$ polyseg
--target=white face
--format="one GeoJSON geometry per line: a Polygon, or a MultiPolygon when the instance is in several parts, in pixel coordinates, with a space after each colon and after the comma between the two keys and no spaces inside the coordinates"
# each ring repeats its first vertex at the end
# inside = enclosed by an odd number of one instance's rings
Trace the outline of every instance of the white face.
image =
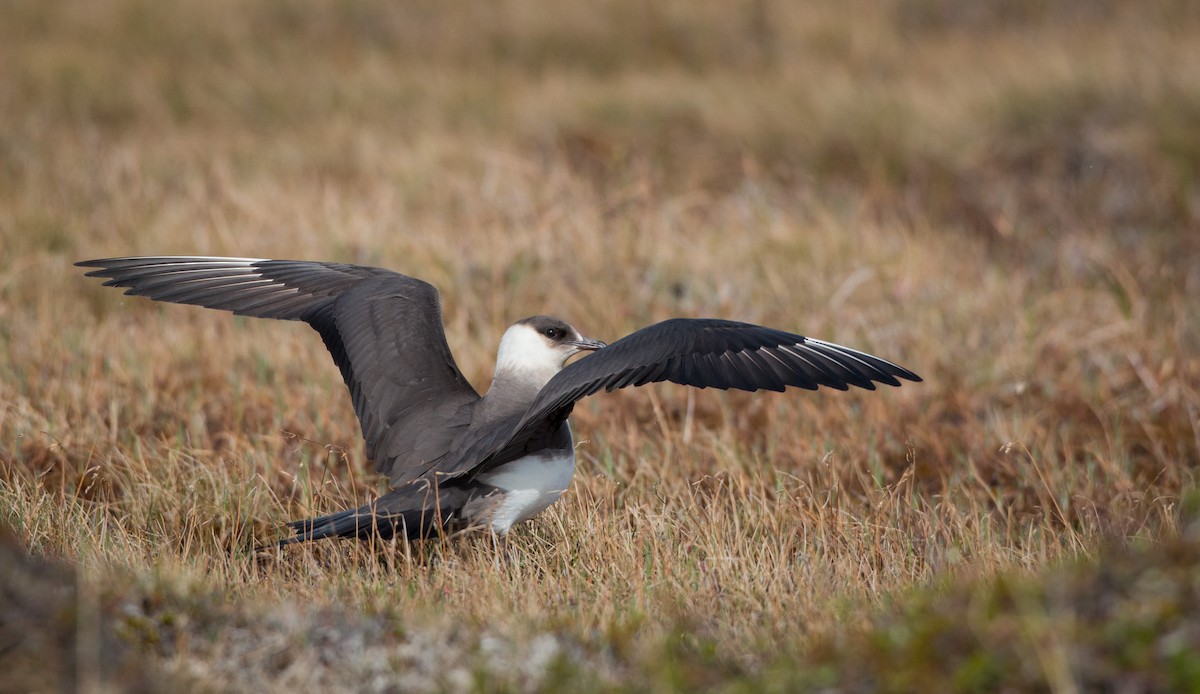
{"type": "MultiPolygon", "coordinates": [[[[497,356],[496,377],[505,376],[517,378],[523,382],[533,384],[540,388],[562,369],[567,359],[580,350],[571,344],[556,343],[536,330],[532,325],[520,323],[509,327],[502,337],[497,356]]],[[[577,334],[571,339],[580,339],[577,334]]]]}

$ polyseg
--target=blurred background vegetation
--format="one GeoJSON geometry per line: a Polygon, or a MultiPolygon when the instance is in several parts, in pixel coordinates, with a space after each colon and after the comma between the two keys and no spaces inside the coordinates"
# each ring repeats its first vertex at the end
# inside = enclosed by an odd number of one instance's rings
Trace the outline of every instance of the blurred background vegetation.
{"type": "MultiPolygon", "coordinates": [[[[637,689],[724,688],[966,689],[1195,688],[1200,637],[1195,565],[1200,410],[1200,4],[1189,0],[736,0],[478,3],[266,0],[197,2],[8,0],[0,6],[0,518],[15,530],[0,538],[6,587],[45,581],[44,603],[13,589],[0,622],[0,666],[9,657],[11,690],[56,686],[44,659],[75,662],[74,673],[149,688],[173,678],[211,688],[373,683],[374,670],[351,657],[355,637],[416,649],[420,624],[465,619],[536,648],[552,633],[557,654],[536,674],[506,672],[475,635],[428,645],[475,659],[468,682],[525,689],[591,681],[637,689]],[[243,555],[284,518],[355,502],[378,487],[364,472],[357,428],[328,359],[307,332],[123,299],[79,276],[71,261],[139,252],[294,257],[378,264],[426,278],[443,289],[449,338],[468,377],[485,388],[496,335],[524,313],[556,312],[606,340],[668,315],[713,315],[774,324],[875,352],[921,372],[927,383],[885,394],[776,399],[679,393],[621,394],[577,412],[581,473],[569,495],[515,542],[517,559],[500,565],[487,545],[433,549],[433,558],[385,568],[344,549],[258,570],[243,555]],[[304,671],[263,644],[277,641],[323,665],[304,671]],[[326,611],[291,615],[296,595],[326,611]]],[[[381,683],[404,666],[424,675],[408,688],[457,688],[419,657],[386,652],[381,683]]]]}

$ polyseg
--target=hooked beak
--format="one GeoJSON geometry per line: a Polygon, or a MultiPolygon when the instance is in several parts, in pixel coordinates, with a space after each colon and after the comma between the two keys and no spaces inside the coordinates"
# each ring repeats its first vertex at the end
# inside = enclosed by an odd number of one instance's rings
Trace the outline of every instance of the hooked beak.
{"type": "Polygon", "coordinates": [[[582,338],[579,340],[571,343],[575,348],[576,352],[585,351],[595,351],[606,347],[608,345],[601,341],[588,338],[582,338]]]}

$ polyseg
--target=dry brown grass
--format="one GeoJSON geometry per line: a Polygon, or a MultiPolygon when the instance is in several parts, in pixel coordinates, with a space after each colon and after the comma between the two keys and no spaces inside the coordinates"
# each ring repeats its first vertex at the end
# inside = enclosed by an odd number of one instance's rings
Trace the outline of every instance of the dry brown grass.
{"type": "MultiPolygon", "coordinates": [[[[33,553],[70,561],[111,631],[160,675],[215,689],[351,683],[355,687],[553,686],[570,681],[654,689],[764,683],[754,678],[834,634],[869,628],[874,609],[925,587],[1095,558],[1104,544],[1161,543],[1179,533],[1179,505],[1200,470],[1200,24],[1192,2],[1006,3],[1004,12],[964,0],[869,3],[432,3],[46,3],[8,2],[0,17],[0,518],[33,553]],[[670,315],[717,316],[760,322],[852,345],[914,368],[927,382],[887,392],[744,395],[659,387],[589,399],[576,410],[579,473],[564,499],[498,546],[483,536],[410,547],[327,543],[256,560],[249,548],[279,535],[281,521],[344,507],[377,493],[345,392],[317,337],[306,328],[121,298],[70,266],[77,259],[140,253],[188,253],[343,260],[395,268],[442,288],[449,340],[466,375],[483,388],[502,326],[530,312],[557,313],[604,340],[670,315]]],[[[1057,688],[1062,675],[1048,666],[1041,683],[1057,688]]]]}

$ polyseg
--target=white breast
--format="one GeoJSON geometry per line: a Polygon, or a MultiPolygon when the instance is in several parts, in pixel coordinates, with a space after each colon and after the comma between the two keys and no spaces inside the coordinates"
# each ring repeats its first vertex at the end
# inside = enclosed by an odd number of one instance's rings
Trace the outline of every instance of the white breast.
{"type": "Polygon", "coordinates": [[[570,484],[574,468],[574,449],[564,449],[537,453],[516,460],[479,475],[477,479],[505,491],[505,495],[495,508],[490,522],[495,531],[504,534],[515,524],[528,519],[546,509],[558,499],[570,484]]]}

